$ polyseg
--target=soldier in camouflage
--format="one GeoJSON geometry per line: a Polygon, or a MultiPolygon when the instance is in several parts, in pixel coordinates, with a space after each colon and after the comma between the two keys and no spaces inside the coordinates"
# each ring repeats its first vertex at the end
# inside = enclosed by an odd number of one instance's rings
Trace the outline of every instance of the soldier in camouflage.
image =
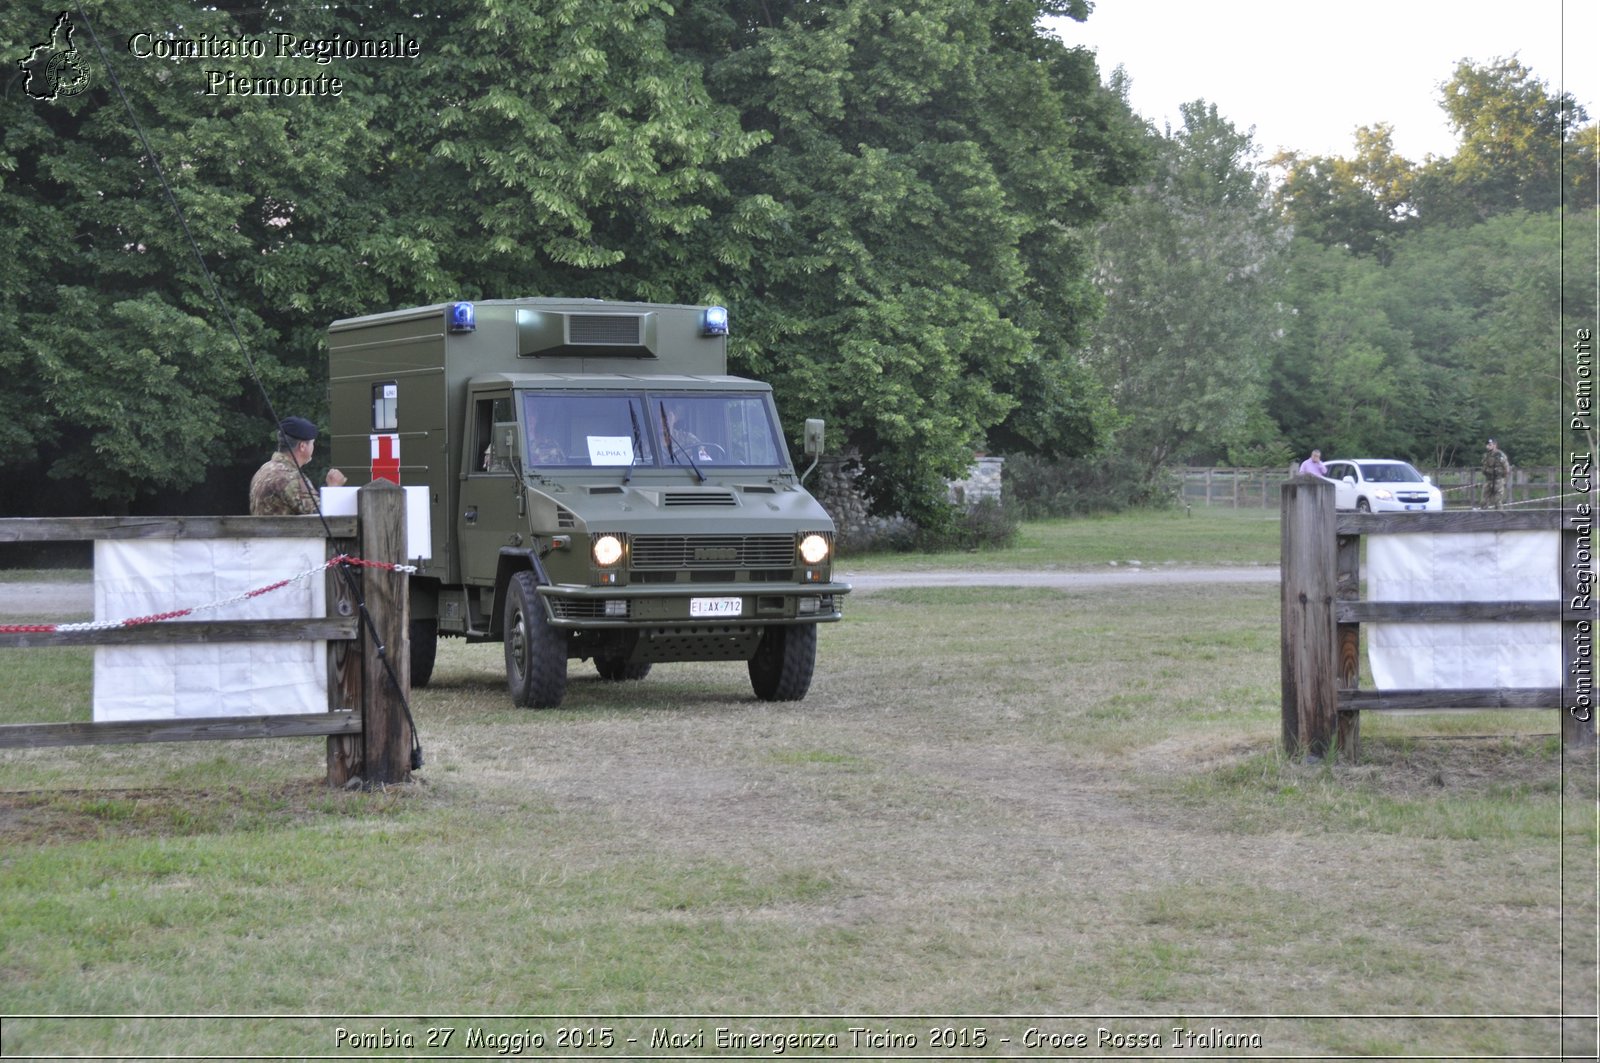
{"type": "MultiPolygon", "coordinates": [[[[320,508],[317,493],[300,469],[312,459],[317,433],[314,423],[299,417],[288,417],[279,422],[279,449],[254,475],[250,485],[249,506],[251,515],[259,516],[316,514],[320,508]]],[[[331,487],[342,486],[348,481],[339,469],[329,469],[324,483],[331,487]]]]}
{"type": "Polygon", "coordinates": [[[1509,458],[1498,447],[1495,440],[1491,439],[1487,442],[1482,467],[1485,483],[1481,506],[1485,509],[1502,509],[1504,505],[1506,484],[1510,474],[1509,458]]]}

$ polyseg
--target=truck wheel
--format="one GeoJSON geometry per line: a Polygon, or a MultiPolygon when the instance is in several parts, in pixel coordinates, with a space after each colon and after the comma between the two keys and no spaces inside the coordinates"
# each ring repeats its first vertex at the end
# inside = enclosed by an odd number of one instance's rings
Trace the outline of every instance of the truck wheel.
{"type": "Polygon", "coordinates": [[[513,702],[520,707],[551,708],[558,707],[564,696],[567,679],[566,637],[548,624],[543,603],[539,599],[536,582],[531,572],[516,573],[509,585],[504,620],[506,669],[509,687],[513,702]]]}
{"type": "Polygon", "coordinates": [[[437,621],[433,619],[412,619],[409,629],[411,688],[415,689],[425,687],[430,680],[435,665],[437,646],[437,621]]]}
{"type": "Polygon", "coordinates": [[[618,657],[595,657],[594,662],[598,673],[602,679],[608,681],[643,680],[651,671],[651,662],[629,663],[618,657]]]}
{"type": "Polygon", "coordinates": [[[770,701],[792,701],[802,699],[807,693],[814,669],[817,644],[817,627],[813,624],[784,626],[779,625],[767,627],[748,666],[752,687],[758,698],[770,701]]]}

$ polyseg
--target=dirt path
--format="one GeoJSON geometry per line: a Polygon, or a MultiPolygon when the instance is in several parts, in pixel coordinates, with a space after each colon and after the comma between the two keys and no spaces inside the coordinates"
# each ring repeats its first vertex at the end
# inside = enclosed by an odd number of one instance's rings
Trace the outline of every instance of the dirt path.
{"type": "Polygon", "coordinates": [[[93,614],[93,586],[86,582],[30,582],[8,583],[0,582],[0,615],[9,618],[42,618],[66,616],[88,616],[93,614]]]}
{"type": "MultiPolygon", "coordinates": [[[[906,570],[865,574],[842,572],[838,578],[851,584],[856,594],[866,594],[889,588],[913,586],[1033,586],[1074,588],[1128,586],[1144,584],[1241,583],[1277,582],[1279,574],[1278,566],[1196,567],[1177,565],[1124,566],[1079,570],[978,570],[906,570]]],[[[86,582],[0,582],[0,616],[15,618],[40,618],[93,615],[93,587],[86,582]]]]}
{"type": "Polygon", "coordinates": [[[1153,584],[1276,583],[1279,578],[1279,566],[1194,567],[1179,565],[1127,565],[1081,570],[910,570],[861,574],[846,571],[835,574],[837,578],[851,585],[855,593],[862,594],[893,587],[974,586],[1017,586],[1070,588],[1117,587],[1153,584]]]}

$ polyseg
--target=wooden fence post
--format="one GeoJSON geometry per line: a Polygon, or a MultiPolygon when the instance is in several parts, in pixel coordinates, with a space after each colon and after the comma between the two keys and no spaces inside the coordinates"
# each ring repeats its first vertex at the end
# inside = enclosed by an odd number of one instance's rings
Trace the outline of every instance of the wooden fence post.
{"type": "Polygon", "coordinates": [[[1313,477],[1296,477],[1283,485],[1281,500],[1281,618],[1282,734],[1286,753],[1318,759],[1326,755],[1336,736],[1338,712],[1337,693],[1335,601],[1336,585],[1336,529],[1333,484],[1313,477]]]}
{"type": "MultiPolygon", "coordinates": [[[[363,701],[360,641],[328,642],[328,686],[330,711],[359,712],[363,701]]],[[[362,775],[362,737],[358,734],[328,736],[327,742],[327,782],[330,787],[342,788],[362,775]]],[[[336,567],[326,573],[326,597],[329,615],[344,618],[356,617],[359,585],[352,587],[343,570],[336,567]]],[[[328,558],[356,553],[357,545],[354,539],[340,538],[328,541],[328,558]]]]}
{"type": "MultiPolygon", "coordinates": [[[[362,628],[363,716],[363,781],[367,787],[410,781],[412,733],[405,705],[409,702],[409,581],[405,572],[365,566],[362,570],[363,597],[372,623],[362,628]]],[[[406,562],[404,490],[388,480],[377,479],[357,492],[361,560],[399,565],[406,562]]]]}
{"type": "MultiPolygon", "coordinates": [[[[1337,601],[1357,601],[1361,598],[1360,577],[1361,535],[1336,535],[1337,551],[1335,562],[1336,596],[1337,601]]],[[[1357,623],[1336,623],[1336,684],[1338,692],[1353,691],[1359,687],[1360,665],[1360,639],[1361,625],[1357,623]]],[[[1337,712],[1336,748],[1341,759],[1352,761],[1359,759],[1359,739],[1360,713],[1356,711],[1337,712]]]]}

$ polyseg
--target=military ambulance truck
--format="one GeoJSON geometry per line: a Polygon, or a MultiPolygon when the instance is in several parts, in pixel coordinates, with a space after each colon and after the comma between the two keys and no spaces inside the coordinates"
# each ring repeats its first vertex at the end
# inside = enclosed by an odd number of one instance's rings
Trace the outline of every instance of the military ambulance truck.
{"type": "MultiPolygon", "coordinates": [[[[426,489],[433,551],[410,581],[412,685],[427,685],[439,636],[503,642],[511,699],[521,707],[554,708],[564,699],[570,660],[590,660],[605,680],[641,680],[656,662],[745,660],[755,695],[768,700],[800,700],[811,684],[819,623],[839,620],[847,586],[832,579],[834,523],[803,486],[788,452],[768,384],[726,375],[727,312],[721,307],[528,298],[440,304],[337,321],[329,327],[332,460],[356,486],[379,477],[426,489]]],[[[822,422],[806,422],[805,453],[821,455],[822,422]]]]}

